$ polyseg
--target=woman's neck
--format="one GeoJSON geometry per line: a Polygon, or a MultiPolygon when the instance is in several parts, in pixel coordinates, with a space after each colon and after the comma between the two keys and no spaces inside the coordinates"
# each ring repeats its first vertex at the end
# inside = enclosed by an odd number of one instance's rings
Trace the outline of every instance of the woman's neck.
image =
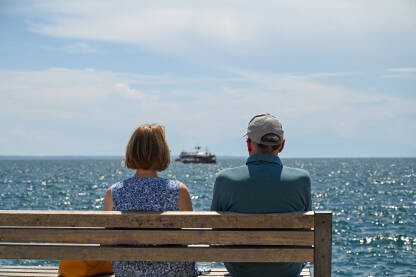
{"type": "Polygon", "coordinates": [[[137,169],[135,174],[134,177],[158,177],[156,171],[151,169],[137,169]]]}

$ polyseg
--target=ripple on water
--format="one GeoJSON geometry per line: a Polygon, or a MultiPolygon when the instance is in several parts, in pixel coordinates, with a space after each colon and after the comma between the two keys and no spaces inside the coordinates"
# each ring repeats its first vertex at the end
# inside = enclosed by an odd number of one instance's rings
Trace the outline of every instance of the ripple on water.
{"type": "MultiPolygon", "coordinates": [[[[303,168],[311,172],[313,209],[318,210],[329,210],[333,212],[333,276],[416,276],[416,208],[416,159],[282,159],[286,165],[303,168]]],[[[106,189],[112,184],[132,175],[132,171],[120,166],[120,160],[28,160],[10,161],[0,160],[0,209],[101,210],[106,189]]],[[[246,159],[240,159],[219,159],[217,164],[185,164],[174,162],[160,176],[179,180],[187,185],[190,191],[195,210],[210,210],[213,185],[217,172],[224,168],[242,165],[246,159]]],[[[35,263],[48,264],[52,262],[42,261],[35,263]]],[[[24,265],[34,262],[23,261],[24,265]]],[[[0,261],[5,264],[14,261],[0,261]]]]}

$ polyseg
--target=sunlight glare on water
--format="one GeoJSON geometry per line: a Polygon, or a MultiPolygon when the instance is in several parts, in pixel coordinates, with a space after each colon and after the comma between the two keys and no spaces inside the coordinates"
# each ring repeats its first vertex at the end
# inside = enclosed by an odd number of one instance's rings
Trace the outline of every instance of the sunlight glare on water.
{"type": "MultiPolygon", "coordinates": [[[[312,197],[314,210],[329,210],[333,212],[333,260],[332,271],[334,276],[416,276],[416,159],[412,158],[381,159],[283,159],[284,165],[303,168],[310,172],[312,180],[312,197]]],[[[116,182],[131,176],[133,172],[120,165],[121,159],[80,160],[68,159],[48,160],[0,160],[0,209],[101,210],[106,189],[116,182]]],[[[190,191],[195,210],[209,210],[211,204],[213,184],[217,172],[224,168],[238,166],[246,163],[243,157],[233,159],[219,159],[217,164],[184,164],[175,162],[159,176],[179,180],[187,185],[190,191]]],[[[22,261],[26,264],[58,264],[50,261],[37,262],[22,261]]],[[[2,260],[1,263],[16,263],[9,260],[2,260]]]]}

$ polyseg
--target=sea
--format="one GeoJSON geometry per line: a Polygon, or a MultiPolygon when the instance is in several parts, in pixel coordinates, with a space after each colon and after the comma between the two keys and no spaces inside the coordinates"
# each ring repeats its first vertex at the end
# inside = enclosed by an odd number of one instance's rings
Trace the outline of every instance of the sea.
{"type": "MultiPolygon", "coordinates": [[[[313,211],[333,211],[333,233],[332,272],[333,276],[416,276],[416,158],[296,158],[286,159],[282,158],[283,163],[288,166],[306,169],[311,174],[313,211]]],[[[0,160],[0,209],[39,210],[102,210],[105,192],[107,188],[116,182],[132,176],[134,172],[121,166],[121,157],[21,157],[17,158],[3,157],[0,160]]],[[[200,211],[209,210],[211,202],[213,186],[216,174],[222,169],[241,165],[245,163],[246,158],[219,158],[217,164],[184,164],[173,161],[168,169],[160,173],[160,176],[179,180],[187,185],[190,191],[194,209],[200,211]]],[[[50,264],[57,265],[58,261],[26,261],[0,260],[0,264],[50,264]]],[[[205,264],[204,267],[217,267],[221,264],[205,264]]]]}

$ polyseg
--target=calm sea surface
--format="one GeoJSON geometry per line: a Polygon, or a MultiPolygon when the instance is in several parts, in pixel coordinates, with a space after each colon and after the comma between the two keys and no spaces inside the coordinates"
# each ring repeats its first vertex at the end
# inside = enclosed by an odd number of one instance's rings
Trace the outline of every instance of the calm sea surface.
{"type": "MultiPolygon", "coordinates": [[[[377,159],[282,159],[285,165],[303,168],[310,172],[312,179],[312,197],[314,210],[329,210],[333,212],[333,276],[416,276],[416,158],[379,158],[377,159]]],[[[133,172],[120,166],[120,159],[30,159],[25,160],[0,160],[0,209],[102,210],[103,206],[103,197],[107,188],[114,183],[131,176],[133,172]]],[[[217,172],[224,168],[242,165],[246,159],[219,159],[218,163],[213,165],[201,164],[183,164],[173,161],[169,169],[160,174],[163,177],[178,179],[187,185],[190,190],[195,210],[209,210],[214,179],[217,172]]],[[[14,261],[4,260],[0,263],[13,263],[14,261]]],[[[52,262],[35,262],[41,264],[52,262]]]]}

